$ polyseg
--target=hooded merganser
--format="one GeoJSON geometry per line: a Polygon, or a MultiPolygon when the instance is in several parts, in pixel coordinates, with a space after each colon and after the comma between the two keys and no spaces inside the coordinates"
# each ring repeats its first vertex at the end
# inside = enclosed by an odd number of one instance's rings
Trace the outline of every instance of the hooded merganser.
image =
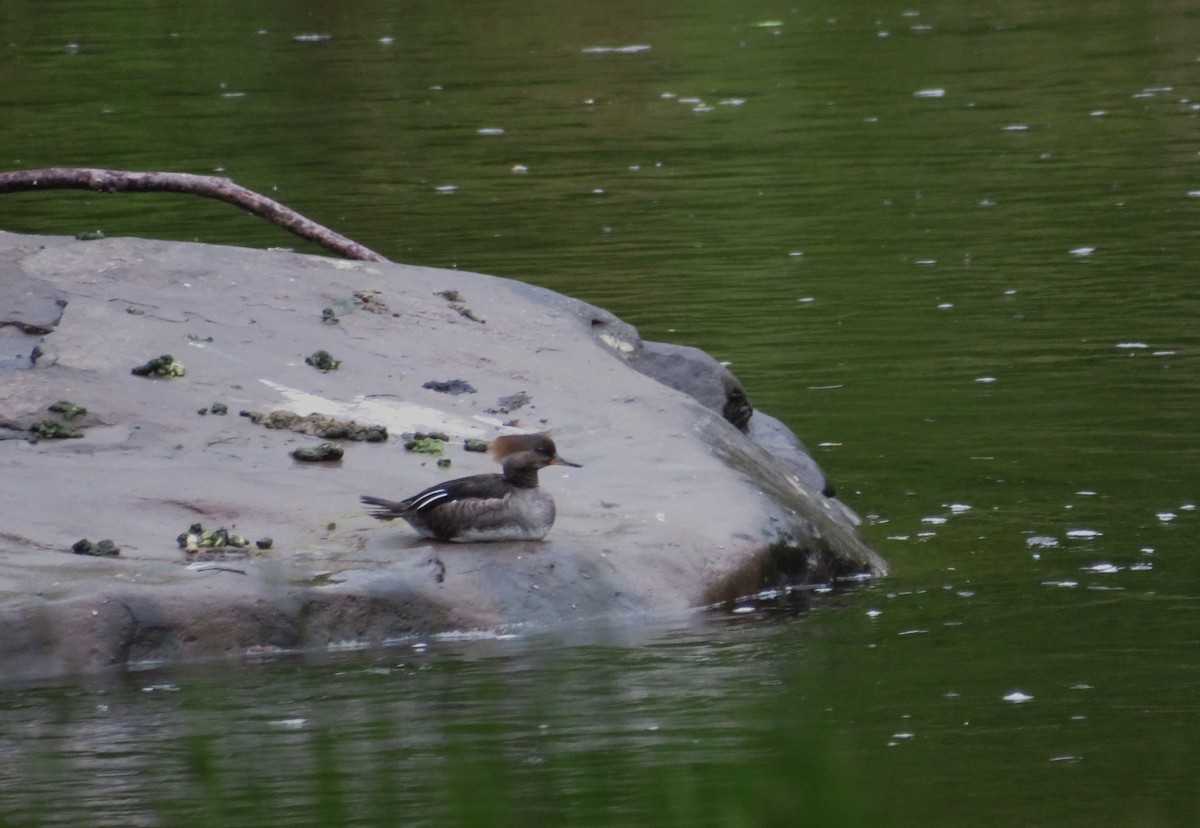
{"type": "Polygon", "coordinates": [[[553,499],[538,487],[538,470],[551,465],[581,467],[560,457],[550,436],[539,434],[501,436],[491,442],[488,451],[503,467],[503,474],[480,474],[444,482],[399,502],[370,496],[361,496],[363,504],[376,507],[370,514],[380,520],[403,519],[424,537],[457,542],[519,540],[542,540],[553,525],[556,513],[553,499]]]}

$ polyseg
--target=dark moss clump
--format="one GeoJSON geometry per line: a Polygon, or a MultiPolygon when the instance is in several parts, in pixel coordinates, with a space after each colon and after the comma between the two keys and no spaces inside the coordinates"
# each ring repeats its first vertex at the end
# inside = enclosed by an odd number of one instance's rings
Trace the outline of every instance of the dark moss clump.
{"type": "Polygon", "coordinates": [[[52,412],[59,413],[65,420],[72,421],[79,417],[87,414],[87,409],[72,402],[65,400],[60,400],[49,406],[48,410],[52,412]]]}
{"type": "Polygon", "coordinates": [[[265,413],[242,410],[240,414],[248,418],[253,422],[274,429],[285,429],[330,440],[349,440],[369,442],[382,442],[387,440],[388,434],[386,426],[360,424],[353,420],[342,420],[314,413],[303,417],[293,412],[282,410],[265,413]]]}
{"type": "Polygon", "coordinates": [[[185,369],[182,363],[169,354],[165,354],[150,360],[144,364],[131,369],[132,374],[138,376],[160,377],[171,378],[185,376],[185,369]]]}
{"type": "Polygon", "coordinates": [[[114,557],[119,556],[120,550],[112,540],[105,539],[93,544],[90,540],[84,538],[72,545],[72,551],[76,554],[100,557],[114,557]]]}
{"type": "Polygon", "coordinates": [[[390,309],[382,299],[380,291],[370,289],[358,290],[353,294],[354,300],[357,306],[368,312],[379,314],[385,314],[390,313],[390,309]]]}
{"type": "MultiPolygon", "coordinates": [[[[64,439],[81,438],[85,435],[82,430],[56,419],[44,419],[33,423],[27,428],[33,435],[35,441],[43,439],[64,439]]],[[[49,411],[60,415],[64,420],[72,421],[87,414],[87,409],[67,400],[60,400],[47,407],[49,411]]]]}
{"type": "Polygon", "coordinates": [[[436,392],[449,394],[453,396],[470,393],[476,393],[476,389],[469,383],[460,379],[454,379],[446,381],[431,380],[424,383],[422,387],[436,392]]]}
{"type": "Polygon", "coordinates": [[[242,550],[249,545],[249,540],[222,527],[214,530],[205,530],[200,523],[194,523],[184,532],[177,536],[177,543],[180,548],[186,551],[189,556],[196,555],[201,549],[227,552],[242,550]]]}
{"type": "Polygon", "coordinates": [[[341,361],[334,359],[326,350],[318,350],[311,355],[305,358],[305,363],[322,371],[327,372],[335,370],[340,366],[341,361]]]}
{"type": "Polygon", "coordinates": [[[318,462],[339,460],[343,457],[344,451],[343,447],[335,443],[329,442],[324,442],[318,445],[298,448],[291,452],[291,456],[298,461],[311,462],[318,462]]]}
{"type": "Polygon", "coordinates": [[[465,451],[472,452],[487,452],[489,445],[488,441],[476,438],[469,438],[464,440],[463,446],[465,451]]]}
{"type": "Polygon", "coordinates": [[[33,423],[29,428],[36,439],[61,439],[80,438],[84,436],[82,430],[56,420],[47,419],[33,423]]]}

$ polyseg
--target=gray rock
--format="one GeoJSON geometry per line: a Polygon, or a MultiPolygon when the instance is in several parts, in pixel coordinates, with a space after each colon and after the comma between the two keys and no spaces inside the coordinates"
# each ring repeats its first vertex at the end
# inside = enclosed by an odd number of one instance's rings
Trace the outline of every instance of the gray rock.
{"type": "Polygon", "coordinates": [[[827,479],[823,471],[799,438],[781,421],[762,412],[755,412],[755,416],[750,420],[747,434],[753,442],[765,450],[789,473],[795,476],[806,489],[818,492],[830,498],[835,496],[834,487],[827,479]]]}
{"type": "Polygon", "coordinates": [[[710,355],[697,348],[672,344],[643,341],[635,352],[631,363],[634,368],[668,386],[689,395],[724,418],[742,431],[746,431],[754,411],[741,384],[729,370],[710,355]]]}
{"type": "Polygon", "coordinates": [[[513,630],[677,613],[777,587],[887,571],[883,560],[863,542],[843,504],[822,494],[825,479],[801,445],[779,422],[729,403],[741,389],[728,371],[696,350],[643,343],[634,329],[606,311],[539,288],[479,274],[211,246],[124,239],[88,241],[0,233],[0,260],[9,275],[42,295],[35,328],[0,328],[15,353],[54,353],[54,360],[0,361],[0,423],[15,430],[39,418],[56,400],[67,399],[89,409],[81,440],[0,440],[0,515],[0,669],[9,677],[38,678],[136,663],[232,656],[474,630],[513,630]],[[468,438],[489,439],[507,429],[485,406],[522,390],[536,402],[513,412],[521,430],[551,430],[561,451],[585,468],[542,472],[542,484],[558,502],[558,522],[544,542],[443,545],[420,539],[404,526],[378,524],[357,503],[363,492],[398,499],[445,477],[429,459],[404,451],[399,434],[417,431],[447,432],[456,476],[496,470],[487,456],[459,449],[468,438]],[[197,417],[216,400],[233,410],[314,412],[384,426],[393,437],[382,443],[348,442],[338,464],[299,464],[288,453],[321,442],[314,436],[257,425],[246,417],[197,417]],[[237,560],[190,562],[174,539],[195,521],[274,542],[237,560]],[[392,312],[343,314],[338,325],[322,324],[320,310],[371,290],[392,312]],[[165,352],[187,364],[186,376],[165,380],[134,377],[129,369],[165,352]],[[112,537],[122,548],[118,559],[64,553],[80,537],[112,537]],[[464,378],[480,393],[453,397],[421,387],[430,376],[464,378]],[[336,372],[314,372],[303,360],[317,348],[337,353],[343,364],[336,372]],[[463,316],[438,293],[460,289],[487,324],[463,316]]]}
{"type": "Polygon", "coordinates": [[[63,293],[53,285],[42,280],[30,277],[17,266],[7,261],[0,260],[0,328],[11,326],[25,334],[36,335],[46,334],[54,330],[60,320],[67,301],[63,293]]]}

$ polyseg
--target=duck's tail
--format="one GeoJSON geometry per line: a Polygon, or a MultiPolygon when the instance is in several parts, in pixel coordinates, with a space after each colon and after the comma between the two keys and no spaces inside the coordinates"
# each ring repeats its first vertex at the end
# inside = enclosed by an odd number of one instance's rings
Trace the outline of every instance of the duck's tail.
{"type": "Polygon", "coordinates": [[[401,517],[404,510],[402,503],[377,497],[364,495],[360,497],[361,502],[366,506],[375,507],[368,513],[377,519],[386,521],[401,517]]]}

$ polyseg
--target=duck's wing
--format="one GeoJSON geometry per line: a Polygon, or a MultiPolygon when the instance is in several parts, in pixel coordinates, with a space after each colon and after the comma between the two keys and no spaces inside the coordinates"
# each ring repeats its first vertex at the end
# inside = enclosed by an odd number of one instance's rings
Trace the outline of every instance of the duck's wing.
{"type": "Polygon", "coordinates": [[[417,513],[428,514],[431,510],[457,503],[463,505],[467,502],[483,505],[490,501],[500,501],[508,489],[502,474],[486,474],[460,478],[435,485],[401,501],[393,501],[377,497],[363,495],[360,499],[364,505],[375,507],[371,515],[383,521],[417,513]]]}

